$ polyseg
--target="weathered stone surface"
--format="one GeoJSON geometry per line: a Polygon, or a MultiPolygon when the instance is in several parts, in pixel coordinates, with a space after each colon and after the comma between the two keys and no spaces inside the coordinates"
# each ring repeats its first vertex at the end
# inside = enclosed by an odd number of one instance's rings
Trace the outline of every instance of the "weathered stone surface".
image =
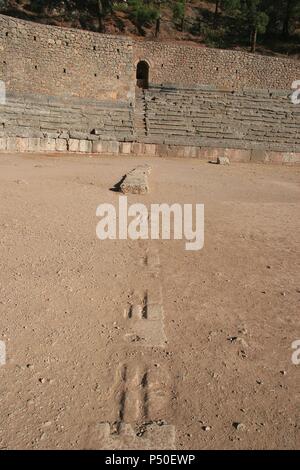
{"type": "Polygon", "coordinates": [[[127,143],[121,143],[120,146],[120,153],[123,154],[127,154],[127,155],[131,153],[132,149],[132,144],[129,142],[125,142],[127,143]]]}
{"type": "Polygon", "coordinates": [[[239,149],[230,149],[226,148],[224,151],[224,157],[228,157],[230,160],[230,162],[237,162],[246,163],[250,161],[251,155],[251,150],[239,149]]]}
{"type": "Polygon", "coordinates": [[[289,164],[296,163],[300,163],[300,153],[283,153],[283,163],[287,163],[285,164],[291,163],[289,164]]]}
{"type": "Polygon", "coordinates": [[[0,150],[6,150],[7,148],[7,141],[6,137],[1,137],[0,140],[0,150]]]}
{"type": "Polygon", "coordinates": [[[45,139],[40,139],[40,150],[43,151],[50,152],[54,152],[56,149],[56,142],[55,138],[43,138],[45,139]]]}
{"type": "Polygon", "coordinates": [[[230,161],[228,157],[223,156],[223,157],[221,156],[219,157],[217,157],[217,164],[224,165],[229,165],[230,163],[230,161]]]}
{"type": "Polygon", "coordinates": [[[14,137],[8,137],[6,140],[6,147],[7,151],[12,152],[12,151],[16,151],[17,150],[16,143],[16,138],[14,137]]]}
{"type": "Polygon", "coordinates": [[[130,171],[126,176],[123,182],[120,187],[121,191],[125,194],[129,193],[136,194],[145,194],[149,192],[149,188],[148,177],[151,171],[151,167],[148,165],[141,165],[130,171]]]}
{"type": "Polygon", "coordinates": [[[28,150],[34,152],[38,152],[40,149],[40,139],[38,138],[28,138],[28,150]]]}
{"type": "Polygon", "coordinates": [[[119,152],[119,142],[113,141],[103,141],[102,144],[102,152],[108,154],[118,154],[119,152]]]}
{"type": "Polygon", "coordinates": [[[18,152],[26,152],[28,150],[29,146],[29,139],[27,138],[17,137],[16,140],[16,148],[18,152]]]}
{"type": "Polygon", "coordinates": [[[100,141],[94,141],[92,144],[92,152],[95,153],[102,153],[102,142],[100,141]]]}
{"type": "Polygon", "coordinates": [[[71,130],[69,134],[70,134],[70,138],[73,139],[81,140],[85,140],[87,139],[89,134],[85,132],[75,131],[71,130]]]}
{"type": "Polygon", "coordinates": [[[72,152],[79,152],[79,140],[77,139],[69,139],[69,151],[72,152]]]}
{"type": "Polygon", "coordinates": [[[67,140],[65,139],[56,139],[56,150],[60,152],[66,152],[67,150],[67,140]]]}
{"type": "Polygon", "coordinates": [[[85,153],[90,153],[92,150],[92,142],[88,140],[79,140],[79,151],[85,153]]]}
{"type": "Polygon", "coordinates": [[[265,163],[269,161],[270,157],[268,152],[264,150],[252,150],[251,153],[251,161],[257,163],[265,163]]]}
{"type": "Polygon", "coordinates": [[[176,431],[174,426],[165,424],[159,425],[155,423],[150,423],[143,425],[143,432],[139,435],[131,424],[122,423],[118,432],[112,431],[112,426],[108,423],[98,423],[90,426],[88,431],[87,448],[89,450],[105,449],[112,450],[152,450],[175,449],[176,431]]]}

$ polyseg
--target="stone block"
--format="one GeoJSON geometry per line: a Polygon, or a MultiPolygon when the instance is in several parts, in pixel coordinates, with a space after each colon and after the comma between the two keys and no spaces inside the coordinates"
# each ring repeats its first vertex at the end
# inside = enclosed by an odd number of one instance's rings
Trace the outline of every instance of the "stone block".
{"type": "Polygon", "coordinates": [[[102,141],[103,147],[103,153],[112,154],[118,154],[119,152],[119,142],[115,141],[104,141],[103,143],[102,141]]]}
{"type": "Polygon", "coordinates": [[[40,138],[28,138],[28,151],[32,152],[36,152],[40,151],[40,138]]]}
{"type": "Polygon", "coordinates": [[[224,156],[229,158],[231,162],[241,162],[243,163],[250,162],[251,154],[251,150],[241,149],[226,148],[224,151],[224,156]]]}
{"type": "Polygon", "coordinates": [[[300,153],[296,153],[292,152],[286,153],[286,152],[282,154],[283,158],[283,164],[296,164],[300,163],[300,153]]]}
{"type": "Polygon", "coordinates": [[[79,140],[79,152],[88,153],[92,151],[92,142],[87,140],[79,140]]]}
{"type": "Polygon", "coordinates": [[[125,194],[129,193],[136,194],[145,194],[149,192],[148,176],[151,171],[151,167],[148,165],[141,165],[126,174],[125,178],[120,187],[121,191],[125,194]]]}
{"type": "Polygon", "coordinates": [[[264,150],[257,149],[253,149],[251,152],[251,162],[260,163],[265,163],[269,161],[270,161],[270,159],[269,152],[268,152],[264,150]]]}
{"type": "Polygon", "coordinates": [[[48,152],[48,151],[53,152],[56,150],[56,140],[53,138],[45,138],[40,140],[40,150],[48,152]]]}
{"type": "Polygon", "coordinates": [[[143,148],[145,156],[146,155],[151,156],[155,156],[156,152],[156,144],[146,144],[148,143],[144,144],[144,148],[143,148]]]}
{"type": "Polygon", "coordinates": [[[222,156],[224,157],[220,156],[218,157],[217,158],[217,164],[224,165],[229,165],[230,163],[230,161],[228,157],[222,156]]]}
{"type": "Polygon", "coordinates": [[[6,147],[7,151],[12,152],[17,151],[16,144],[16,137],[7,137],[7,143],[6,147]]]}
{"type": "Polygon", "coordinates": [[[92,152],[95,153],[102,153],[102,142],[100,141],[94,141],[92,144],[92,152]]]}
{"type": "Polygon", "coordinates": [[[65,139],[56,139],[55,142],[56,143],[55,147],[56,151],[61,152],[66,152],[67,150],[67,140],[65,139]]]}
{"type": "Polygon", "coordinates": [[[0,150],[6,150],[7,148],[7,138],[5,137],[1,137],[0,140],[0,150]]]}
{"type": "Polygon", "coordinates": [[[197,152],[197,147],[189,146],[185,146],[184,149],[184,153],[183,151],[184,157],[191,158],[196,158],[198,153],[197,152]]]}
{"type": "Polygon", "coordinates": [[[168,145],[166,144],[157,144],[156,147],[156,155],[162,157],[166,157],[168,154],[168,145]]]}
{"type": "Polygon", "coordinates": [[[16,150],[19,152],[24,152],[28,151],[29,143],[29,139],[24,137],[25,138],[19,137],[17,137],[16,140],[16,150]]]}
{"type": "Polygon", "coordinates": [[[134,142],[132,147],[132,151],[134,155],[141,155],[143,152],[143,144],[138,142],[134,142]]]}
{"type": "Polygon", "coordinates": [[[124,143],[120,143],[120,153],[123,154],[131,154],[132,146],[133,145],[129,142],[122,142],[124,143]]]}
{"type": "Polygon", "coordinates": [[[69,151],[72,152],[79,152],[79,142],[81,142],[77,139],[69,139],[69,151]]]}

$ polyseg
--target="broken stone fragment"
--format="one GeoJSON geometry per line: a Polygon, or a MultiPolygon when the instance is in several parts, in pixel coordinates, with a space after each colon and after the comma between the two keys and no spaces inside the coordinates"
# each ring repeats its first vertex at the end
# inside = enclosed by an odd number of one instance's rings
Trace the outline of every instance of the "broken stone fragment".
{"type": "Polygon", "coordinates": [[[146,164],[145,165],[141,165],[132,170],[128,173],[126,175],[123,181],[120,186],[121,191],[125,194],[129,193],[136,194],[145,194],[149,192],[149,188],[148,177],[151,171],[151,167],[146,164]]]}
{"type": "Polygon", "coordinates": [[[229,165],[230,163],[230,161],[228,157],[218,157],[217,160],[217,164],[224,165],[229,165]]]}

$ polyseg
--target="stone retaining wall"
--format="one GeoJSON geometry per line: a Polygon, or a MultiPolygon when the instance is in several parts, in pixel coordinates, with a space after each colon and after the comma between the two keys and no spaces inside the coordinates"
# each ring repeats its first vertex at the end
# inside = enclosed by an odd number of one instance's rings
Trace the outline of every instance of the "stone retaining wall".
{"type": "Polygon", "coordinates": [[[216,162],[217,158],[221,156],[228,157],[231,162],[236,163],[267,163],[293,165],[300,164],[300,152],[280,152],[260,150],[246,150],[230,148],[218,148],[200,147],[185,145],[152,144],[133,142],[103,141],[92,141],[76,139],[47,138],[0,137],[0,152],[9,153],[21,152],[34,153],[43,153],[56,155],[60,153],[65,154],[76,154],[97,155],[155,157],[168,158],[172,157],[181,158],[195,158],[206,161],[216,162]]]}
{"type": "Polygon", "coordinates": [[[24,21],[6,16],[0,14],[0,79],[5,81],[7,90],[19,93],[26,93],[44,94],[54,96],[71,96],[84,98],[132,101],[134,97],[135,71],[132,58],[133,52],[133,41],[128,37],[106,35],[75,29],[62,28],[24,21]]]}
{"type": "Polygon", "coordinates": [[[293,82],[300,78],[300,61],[277,57],[273,57],[232,50],[226,50],[209,48],[195,44],[188,44],[172,42],[150,41],[135,41],[134,50],[135,62],[146,60],[150,65],[150,84],[155,85],[160,85],[168,83],[174,83],[186,86],[202,84],[214,85],[215,87],[232,90],[255,89],[273,89],[290,90],[293,82]]]}

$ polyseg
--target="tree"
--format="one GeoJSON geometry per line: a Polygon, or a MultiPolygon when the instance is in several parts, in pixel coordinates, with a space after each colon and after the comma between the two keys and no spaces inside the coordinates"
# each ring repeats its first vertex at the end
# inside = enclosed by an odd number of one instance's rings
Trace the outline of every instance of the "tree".
{"type": "Polygon", "coordinates": [[[221,2],[221,0],[215,0],[215,5],[214,22],[214,28],[216,28],[219,14],[219,10],[221,2]]]}
{"type": "Polygon", "coordinates": [[[159,14],[159,10],[156,5],[148,0],[146,4],[143,0],[128,0],[128,4],[130,15],[138,28],[141,34],[144,34],[143,28],[144,26],[152,24],[157,21],[159,14]]]}
{"type": "Polygon", "coordinates": [[[296,18],[297,14],[299,19],[300,15],[300,0],[285,0],[284,3],[283,14],[282,35],[285,37],[289,37],[290,33],[290,28],[292,20],[296,18]]]}
{"type": "Polygon", "coordinates": [[[184,31],[184,26],[186,14],[186,0],[178,0],[180,1],[176,1],[173,5],[173,18],[175,21],[179,20],[180,22],[180,30],[183,31],[184,31]]]}
{"type": "Polygon", "coordinates": [[[160,33],[161,17],[161,6],[162,0],[158,0],[156,1],[158,12],[156,20],[155,33],[155,37],[158,37],[160,33]]]}
{"type": "Polygon", "coordinates": [[[263,10],[263,0],[247,0],[242,5],[245,10],[245,16],[249,26],[250,30],[250,44],[251,52],[256,52],[257,35],[260,34],[265,33],[267,25],[268,25],[269,19],[268,15],[263,10]]]}

